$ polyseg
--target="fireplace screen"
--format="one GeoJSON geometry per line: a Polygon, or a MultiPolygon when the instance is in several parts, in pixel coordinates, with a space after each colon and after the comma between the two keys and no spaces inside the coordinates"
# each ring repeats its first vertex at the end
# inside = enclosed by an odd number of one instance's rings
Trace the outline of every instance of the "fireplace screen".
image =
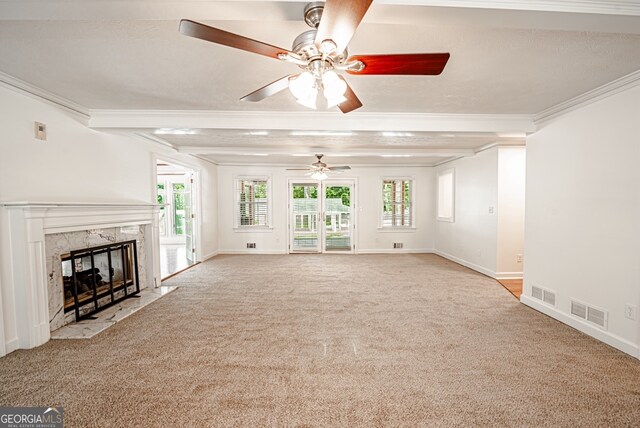
{"type": "Polygon", "coordinates": [[[137,252],[136,241],[132,240],[72,251],[68,254],[62,256],[62,265],[64,288],[64,313],[75,311],[76,321],[89,316],[107,307],[128,297],[137,295],[140,290],[138,276],[137,252]]]}

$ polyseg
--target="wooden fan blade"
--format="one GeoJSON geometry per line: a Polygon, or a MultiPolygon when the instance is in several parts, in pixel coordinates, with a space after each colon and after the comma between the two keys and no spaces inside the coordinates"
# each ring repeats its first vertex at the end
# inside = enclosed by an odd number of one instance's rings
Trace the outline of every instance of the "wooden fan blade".
{"type": "Polygon", "coordinates": [[[294,75],[289,75],[284,77],[266,85],[259,89],[245,96],[240,99],[242,101],[257,102],[284,90],[288,88],[289,84],[289,79],[294,75]]]}
{"type": "Polygon", "coordinates": [[[345,114],[350,112],[359,108],[363,105],[354,92],[346,80],[342,76],[338,76],[347,84],[347,89],[344,95],[347,100],[338,105],[339,109],[345,114]]]}
{"type": "Polygon", "coordinates": [[[315,45],[320,46],[324,40],[331,40],[335,43],[337,52],[342,53],[350,41],[372,2],[372,0],[327,0],[324,7],[321,19],[316,36],[315,45]]]}
{"type": "Polygon", "coordinates": [[[403,54],[381,55],[359,55],[350,57],[347,62],[360,61],[364,64],[364,68],[360,71],[346,69],[348,73],[354,75],[437,75],[441,74],[449,59],[450,53],[433,53],[431,54],[403,54]]]}
{"type": "Polygon", "coordinates": [[[278,55],[290,53],[288,50],[271,45],[226,31],[189,20],[181,20],[179,29],[182,34],[192,37],[231,47],[278,59],[278,55]]]}
{"type": "Polygon", "coordinates": [[[350,166],[332,166],[327,168],[332,171],[349,170],[351,169],[350,166]]]}

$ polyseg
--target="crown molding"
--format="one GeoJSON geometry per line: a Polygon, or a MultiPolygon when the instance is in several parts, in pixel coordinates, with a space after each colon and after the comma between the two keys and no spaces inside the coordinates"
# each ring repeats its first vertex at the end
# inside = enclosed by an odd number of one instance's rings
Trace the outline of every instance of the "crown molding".
{"type": "Polygon", "coordinates": [[[534,117],[534,122],[536,126],[578,109],[582,108],[596,102],[619,93],[630,89],[640,85],[640,69],[620,78],[589,91],[537,113],[534,117]]]}
{"type": "Polygon", "coordinates": [[[0,86],[14,91],[27,96],[44,102],[62,109],[81,119],[83,123],[88,124],[90,116],[89,109],[66,98],[59,96],[48,91],[4,73],[0,71],[0,86]]]}
{"type": "MultiPolygon", "coordinates": [[[[188,15],[191,19],[231,21],[243,20],[268,21],[299,21],[303,6],[309,0],[285,0],[278,2],[270,0],[207,1],[181,0],[165,0],[161,2],[148,0],[129,1],[123,0],[113,0],[108,2],[95,0],[83,0],[83,7],[77,7],[75,3],[67,0],[32,0],[28,1],[0,1],[0,20],[56,20],[61,21],[78,20],[82,21],[155,20],[177,20],[188,15]],[[270,3],[279,3],[277,7],[271,7],[270,3]]],[[[640,16],[640,4],[635,0],[441,0],[376,0],[376,4],[391,6],[407,6],[507,10],[542,12],[593,14],[617,16],[640,16]]],[[[367,20],[373,22],[372,17],[368,15],[367,20]]]]}
{"type": "Polygon", "coordinates": [[[168,128],[203,129],[230,129],[301,130],[370,131],[477,132],[530,133],[536,131],[532,115],[484,114],[447,114],[387,112],[375,113],[352,113],[345,115],[340,113],[311,111],[307,112],[228,111],[176,110],[91,110],[89,127],[96,129],[145,129],[168,128]]]}
{"type": "Polygon", "coordinates": [[[378,0],[381,4],[398,5],[406,5],[465,8],[499,9],[531,11],[577,13],[617,15],[640,16],[640,3],[636,0],[620,0],[616,1],[596,0],[547,0],[543,1],[527,0],[378,0]]]}

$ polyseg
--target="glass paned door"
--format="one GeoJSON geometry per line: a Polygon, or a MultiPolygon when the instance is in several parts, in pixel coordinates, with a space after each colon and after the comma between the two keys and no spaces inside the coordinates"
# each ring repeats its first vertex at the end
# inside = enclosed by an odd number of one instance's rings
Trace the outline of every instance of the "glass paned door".
{"type": "Polygon", "coordinates": [[[352,206],[353,184],[348,182],[324,182],[323,200],[324,212],[323,219],[324,242],[323,249],[327,252],[352,252],[353,247],[352,206]]]}
{"type": "Polygon", "coordinates": [[[318,198],[319,190],[318,183],[292,183],[290,187],[290,216],[291,238],[290,246],[291,252],[320,252],[319,227],[320,207],[318,198]]]}

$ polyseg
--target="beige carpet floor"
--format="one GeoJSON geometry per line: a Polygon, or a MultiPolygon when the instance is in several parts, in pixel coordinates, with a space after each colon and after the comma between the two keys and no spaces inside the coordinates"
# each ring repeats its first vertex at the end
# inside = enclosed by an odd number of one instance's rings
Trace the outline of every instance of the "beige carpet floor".
{"type": "Polygon", "coordinates": [[[0,360],[0,405],[64,405],[67,427],[310,426],[565,426],[613,427],[640,426],[640,362],[523,305],[495,281],[433,255],[305,255],[275,256],[220,256],[186,271],[166,283],[180,288],[90,340],[57,340],[33,350],[19,350],[0,360]]]}

